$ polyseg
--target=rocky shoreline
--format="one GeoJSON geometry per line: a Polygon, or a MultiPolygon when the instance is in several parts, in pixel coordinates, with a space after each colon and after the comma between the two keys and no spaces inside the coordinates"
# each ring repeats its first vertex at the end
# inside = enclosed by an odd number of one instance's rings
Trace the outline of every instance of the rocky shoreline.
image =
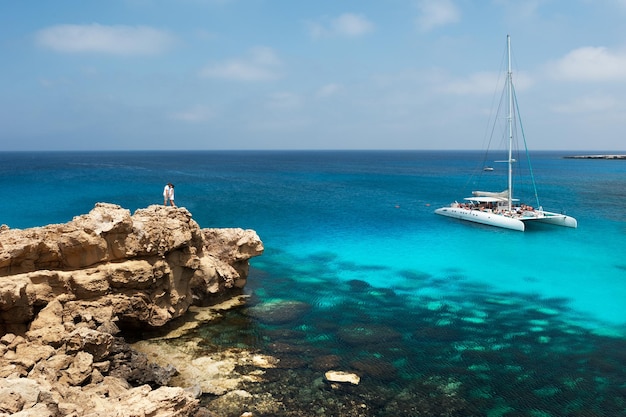
{"type": "Polygon", "coordinates": [[[599,154],[595,155],[578,155],[564,156],[564,159],[593,159],[614,160],[626,160],[626,155],[622,154],[608,154],[600,155],[602,154],[599,154]]]}
{"type": "Polygon", "coordinates": [[[215,317],[220,311],[245,302],[240,290],[246,285],[250,258],[263,254],[262,242],[254,231],[238,229],[201,229],[186,209],[153,205],[133,213],[114,204],[99,203],[87,214],[78,216],[68,223],[20,230],[1,226],[0,236],[0,416],[213,416],[213,411],[200,406],[199,396],[205,393],[238,398],[246,394],[236,391],[240,380],[252,381],[274,364],[272,358],[241,350],[234,350],[227,355],[192,359],[164,350],[166,345],[140,341],[131,346],[125,337],[139,330],[155,329],[176,321],[178,330],[215,317]],[[235,372],[235,365],[245,365],[251,371],[245,375],[235,372]],[[158,363],[163,356],[169,360],[158,363]]]}

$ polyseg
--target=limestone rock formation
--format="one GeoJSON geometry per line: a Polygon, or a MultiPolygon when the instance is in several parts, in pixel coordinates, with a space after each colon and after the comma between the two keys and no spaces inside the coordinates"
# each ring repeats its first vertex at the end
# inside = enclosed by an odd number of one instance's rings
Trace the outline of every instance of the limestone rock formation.
{"type": "Polygon", "coordinates": [[[193,394],[180,388],[165,386],[176,370],[171,367],[151,364],[145,355],[134,350],[118,335],[121,329],[161,326],[185,313],[190,306],[224,298],[245,286],[249,259],[264,252],[262,243],[254,231],[237,229],[201,229],[186,209],[153,205],[133,213],[116,205],[98,203],[93,210],[66,223],[22,230],[1,226],[0,231],[0,416],[12,414],[46,416],[112,415],[191,416],[198,411],[198,401],[193,394]]]}
{"type": "Polygon", "coordinates": [[[154,205],[137,211],[131,216],[129,211],[116,205],[99,203],[90,213],[76,217],[68,223],[22,230],[5,229],[0,232],[0,331],[19,331],[35,319],[35,314],[56,298],[78,321],[95,319],[101,324],[112,317],[125,324],[144,324],[159,326],[185,312],[190,305],[211,295],[219,294],[230,288],[243,288],[246,279],[248,259],[261,254],[264,247],[254,231],[237,229],[201,229],[186,209],[154,205]],[[80,317],[80,311],[91,311],[89,317],[80,317]]]}

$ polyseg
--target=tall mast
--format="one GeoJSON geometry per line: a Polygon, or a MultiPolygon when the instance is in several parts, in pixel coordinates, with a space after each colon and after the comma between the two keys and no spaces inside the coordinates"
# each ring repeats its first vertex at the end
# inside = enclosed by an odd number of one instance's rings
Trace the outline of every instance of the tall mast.
{"type": "Polygon", "coordinates": [[[508,115],[509,145],[508,143],[508,210],[512,210],[512,167],[513,161],[512,156],[513,134],[513,109],[512,78],[511,62],[510,41],[510,35],[507,35],[507,52],[508,60],[507,81],[508,115]]]}

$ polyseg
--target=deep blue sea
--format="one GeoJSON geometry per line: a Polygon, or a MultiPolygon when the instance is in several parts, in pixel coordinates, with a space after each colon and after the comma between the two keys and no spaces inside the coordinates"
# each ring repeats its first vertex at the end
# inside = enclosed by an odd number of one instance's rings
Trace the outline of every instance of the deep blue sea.
{"type": "Polygon", "coordinates": [[[282,395],[286,416],[301,406],[300,415],[391,416],[626,416],[626,160],[563,159],[574,152],[537,152],[531,154],[541,204],[546,210],[564,212],[578,219],[578,229],[544,226],[519,232],[466,223],[433,214],[434,209],[465,197],[478,187],[494,191],[506,188],[498,168],[489,174],[475,174],[483,156],[481,152],[391,151],[207,151],[139,152],[34,152],[0,153],[0,223],[17,229],[65,222],[92,209],[97,202],[115,203],[131,210],[162,203],[162,188],[167,181],[176,184],[176,204],[187,208],[201,227],[239,227],[257,230],[267,251],[253,261],[248,283],[249,305],[228,313],[222,323],[199,332],[213,348],[240,347],[259,349],[282,358],[282,365],[265,384],[247,387],[282,395]],[[359,386],[343,390],[320,388],[318,382],[328,366],[356,372],[363,377],[359,386]]]}

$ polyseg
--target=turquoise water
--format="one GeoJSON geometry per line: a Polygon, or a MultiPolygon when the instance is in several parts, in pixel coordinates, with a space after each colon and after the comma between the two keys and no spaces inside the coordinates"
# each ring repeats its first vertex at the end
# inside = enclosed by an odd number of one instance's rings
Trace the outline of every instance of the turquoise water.
{"type": "Polygon", "coordinates": [[[213,349],[234,346],[258,348],[283,358],[282,365],[265,384],[247,387],[282,394],[287,410],[298,410],[305,415],[364,415],[613,416],[626,415],[626,307],[626,162],[563,159],[564,152],[544,152],[532,154],[541,205],[550,211],[565,211],[578,219],[579,229],[542,226],[523,233],[464,223],[432,214],[435,208],[462,198],[475,188],[502,189],[498,166],[492,174],[474,175],[483,154],[471,152],[328,152],[196,152],[0,153],[0,185],[4,193],[0,222],[18,228],[64,222],[93,208],[96,202],[111,202],[133,210],[162,202],[162,187],[167,182],[175,183],[177,204],[188,208],[201,227],[242,227],[256,230],[266,246],[266,254],[253,260],[247,293],[252,296],[247,307],[228,313],[221,324],[199,331],[213,349]],[[352,390],[315,389],[322,371],[334,365],[363,375],[362,384],[352,390]]]}

